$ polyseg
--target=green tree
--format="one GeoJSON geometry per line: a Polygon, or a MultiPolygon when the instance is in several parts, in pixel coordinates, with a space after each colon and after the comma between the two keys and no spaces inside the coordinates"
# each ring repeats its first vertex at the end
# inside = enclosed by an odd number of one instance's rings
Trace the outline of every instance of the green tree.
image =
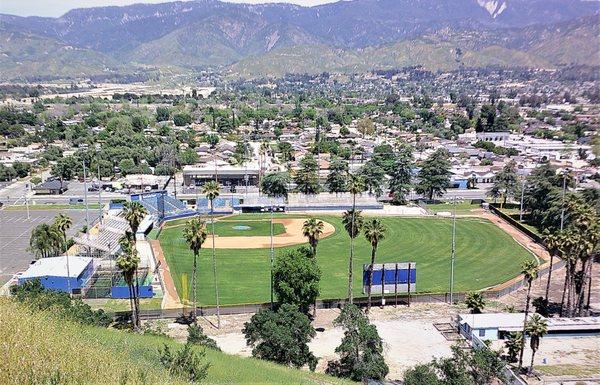
{"type": "Polygon", "coordinates": [[[265,194],[271,197],[282,197],[287,199],[288,195],[288,186],[291,181],[289,173],[285,172],[277,172],[271,173],[265,175],[261,181],[261,191],[265,194]]]}
{"type": "Polygon", "coordinates": [[[393,197],[392,204],[405,204],[407,200],[407,196],[410,192],[413,186],[412,181],[413,174],[412,147],[407,145],[403,145],[396,156],[396,160],[392,171],[390,175],[391,177],[389,184],[390,193],[393,197]]]}
{"type": "MultiPolygon", "coordinates": [[[[525,335],[529,313],[530,304],[531,296],[531,289],[533,281],[537,278],[538,274],[538,266],[536,262],[530,260],[524,262],[522,266],[521,272],[527,285],[527,291],[525,309],[524,319],[523,326],[523,335],[525,335]]],[[[525,338],[523,338],[521,344],[521,348],[519,356],[519,360],[518,369],[520,371],[522,367],[523,356],[525,345],[525,338]]]]}
{"type": "Polygon", "coordinates": [[[374,135],[375,131],[375,126],[372,120],[368,118],[364,118],[360,120],[359,120],[357,124],[357,128],[360,133],[364,136],[374,135]]]}
{"type": "Polygon", "coordinates": [[[244,324],[243,331],[247,344],[253,348],[252,353],[254,357],[298,368],[308,365],[313,372],[316,367],[317,359],[310,351],[308,343],[316,334],[307,315],[299,311],[293,304],[283,304],[276,312],[264,309],[253,315],[250,321],[244,324]]]}
{"type": "Polygon", "coordinates": [[[444,149],[438,149],[424,162],[421,169],[418,174],[418,178],[419,180],[416,186],[417,193],[427,196],[429,200],[443,195],[450,186],[450,169],[451,165],[449,159],[449,153],[444,149]]]}
{"type": "Polygon", "coordinates": [[[354,246],[354,239],[358,237],[364,225],[364,219],[360,210],[351,209],[343,213],[342,221],[343,225],[349,236],[351,245],[350,246],[349,266],[348,275],[348,299],[349,303],[353,303],[353,268],[354,246]]]}
{"type": "Polygon", "coordinates": [[[361,381],[368,379],[383,380],[388,373],[389,369],[383,357],[383,343],[375,326],[369,323],[369,319],[361,311],[356,305],[351,304],[347,304],[342,310],[340,314],[334,321],[334,326],[344,328],[344,336],[341,343],[336,349],[336,353],[340,356],[340,360],[329,361],[327,366],[326,373],[339,377],[349,378],[355,381],[361,381]]]}
{"type": "Polygon", "coordinates": [[[321,272],[315,258],[312,257],[312,252],[306,247],[298,248],[300,249],[283,252],[276,260],[274,268],[274,289],[277,299],[280,304],[290,304],[294,305],[303,313],[308,314],[310,306],[315,302],[319,294],[319,284],[321,276],[321,272]]]}
{"type": "Polygon", "coordinates": [[[316,259],[317,251],[317,247],[320,237],[323,233],[324,225],[323,221],[319,220],[315,218],[308,218],[303,224],[302,231],[304,236],[308,239],[311,250],[312,257],[316,259]]]}
{"type": "Polygon", "coordinates": [[[380,167],[373,161],[369,161],[359,170],[359,174],[364,182],[365,187],[369,194],[374,194],[378,197],[382,195],[383,191],[383,187],[385,176],[384,170],[380,167]]]}
{"type": "Polygon", "coordinates": [[[535,355],[539,347],[540,343],[540,339],[547,333],[548,329],[547,321],[538,314],[533,314],[531,318],[527,323],[525,330],[530,338],[530,347],[532,351],[531,364],[530,363],[529,373],[533,372],[534,361],[535,355]]]}
{"type": "Polygon", "coordinates": [[[116,260],[116,266],[122,273],[124,279],[128,287],[130,306],[132,314],[132,322],[134,331],[139,331],[141,325],[139,315],[138,297],[136,287],[135,279],[139,265],[140,259],[134,246],[135,238],[133,233],[128,231],[124,237],[120,240],[121,254],[116,260]]]}
{"type": "Polygon", "coordinates": [[[467,294],[465,300],[465,304],[472,314],[480,314],[485,306],[485,300],[481,292],[471,292],[467,294]]]}
{"type": "Polygon", "coordinates": [[[298,189],[301,193],[309,195],[320,193],[320,188],[318,176],[319,167],[317,161],[312,154],[306,154],[299,163],[300,169],[298,170],[294,179],[298,189]]]}
{"type": "Polygon", "coordinates": [[[166,343],[163,348],[163,349],[159,351],[159,358],[161,363],[168,371],[170,375],[182,377],[194,384],[200,384],[208,375],[209,363],[203,364],[202,361],[205,356],[205,350],[198,353],[194,352],[192,344],[186,343],[182,348],[177,351],[173,352],[166,343]]]}
{"type": "Polygon", "coordinates": [[[351,174],[349,174],[348,189],[352,197],[352,210],[348,212],[350,216],[345,216],[348,224],[344,223],[344,225],[350,237],[350,254],[349,258],[348,287],[348,299],[350,303],[353,303],[353,268],[354,246],[354,240],[359,234],[363,225],[363,220],[356,208],[356,196],[365,190],[365,186],[362,177],[351,174]]]}
{"type": "Polygon", "coordinates": [[[170,112],[169,108],[165,107],[158,107],[156,110],[156,120],[157,122],[168,121],[170,118],[170,112]]]}
{"type": "Polygon", "coordinates": [[[495,175],[494,180],[493,189],[497,190],[502,192],[503,200],[503,205],[506,205],[507,199],[516,197],[520,191],[518,180],[520,180],[516,171],[516,163],[513,159],[506,164],[500,172],[495,175]]]}
{"type": "Polygon", "coordinates": [[[196,298],[197,289],[196,291],[197,261],[201,248],[206,239],[207,235],[205,223],[199,218],[195,217],[187,221],[183,231],[183,236],[190,249],[193,253],[192,289],[192,293],[193,311],[192,315],[195,321],[197,305],[196,298]]]}
{"type": "Polygon", "coordinates": [[[190,114],[186,112],[181,112],[183,113],[178,113],[173,115],[173,121],[175,125],[176,126],[180,127],[182,126],[186,126],[192,123],[193,119],[191,115],[190,114]]]}
{"type": "Polygon", "coordinates": [[[371,245],[371,262],[369,266],[369,275],[368,298],[368,303],[366,313],[368,313],[371,307],[371,298],[373,275],[373,271],[375,262],[376,254],[379,242],[385,238],[386,229],[382,222],[378,219],[373,218],[365,222],[364,229],[363,231],[366,239],[371,245]]]}
{"type": "Polygon", "coordinates": [[[196,324],[191,324],[188,328],[188,332],[187,343],[190,344],[203,346],[214,350],[221,351],[217,345],[216,341],[205,335],[202,327],[196,324]]]}
{"type": "Polygon", "coordinates": [[[510,332],[508,337],[505,341],[505,347],[507,350],[507,356],[509,362],[513,363],[518,361],[518,357],[521,347],[523,336],[522,332],[510,332]]]}
{"type": "Polygon", "coordinates": [[[29,249],[34,255],[36,259],[57,256],[62,250],[63,246],[63,238],[61,230],[57,226],[44,223],[38,225],[32,230],[29,243],[29,249]]]}
{"type": "Polygon", "coordinates": [[[212,239],[212,254],[213,276],[215,291],[217,312],[217,316],[218,328],[220,328],[220,307],[218,283],[217,274],[216,253],[215,240],[215,226],[214,205],[214,201],[219,195],[220,188],[217,181],[207,181],[203,186],[202,192],[210,202],[211,217],[212,239]]]}
{"type": "Polygon", "coordinates": [[[347,162],[335,156],[330,162],[329,171],[325,184],[325,186],[330,193],[339,193],[347,191],[347,174],[349,169],[347,162]]]}
{"type": "Polygon", "coordinates": [[[430,364],[425,364],[421,365],[418,365],[411,369],[407,370],[404,376],[404,385],[443,385],[443,381],[440,381],[436,373],[436,369],[430,364]]]}

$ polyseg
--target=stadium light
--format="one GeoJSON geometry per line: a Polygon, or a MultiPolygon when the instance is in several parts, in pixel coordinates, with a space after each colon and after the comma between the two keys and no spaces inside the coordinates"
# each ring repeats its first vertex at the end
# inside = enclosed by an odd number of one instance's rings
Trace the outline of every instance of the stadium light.
{"type": "Polygon", "coordinates": [[[455,261],[456,227],[456,197],[453,197],[453,219],[452,236],[451,259],[450,285],[450,304],[453,304],[454,278],[454,267],[455,261]]]}

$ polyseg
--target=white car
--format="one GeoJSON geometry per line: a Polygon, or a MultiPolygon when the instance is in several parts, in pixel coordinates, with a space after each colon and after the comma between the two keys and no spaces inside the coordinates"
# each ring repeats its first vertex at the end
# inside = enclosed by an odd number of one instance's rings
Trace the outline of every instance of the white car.
{"type": "Polygon", "coordinates": [[[13,276],[9,282],[9,286],[13,286],[18,284],[18,279],[25,273],[23,272],[17,272],[17,273],[13,275],[13,276]]]}

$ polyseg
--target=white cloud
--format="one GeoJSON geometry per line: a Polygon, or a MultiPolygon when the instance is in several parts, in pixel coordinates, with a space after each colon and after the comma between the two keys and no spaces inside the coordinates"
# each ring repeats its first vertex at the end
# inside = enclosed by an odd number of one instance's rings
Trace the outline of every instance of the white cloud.
{"type": "MultiPolygon", "coordinates": [[[[56,17],[60,16],[74,8],[80,8],[100,6],[123,5],[127,5],[137,3],[160,3],[169,2],[166,0],[0,0],[0,13],[24,16],[43,16],[56,17]]],[[[227,0],[228,2],[241,3],[250,3],[254,4],[261,3],[285,2],[308,6],[334,2],[338,0],[227,0]]]]}

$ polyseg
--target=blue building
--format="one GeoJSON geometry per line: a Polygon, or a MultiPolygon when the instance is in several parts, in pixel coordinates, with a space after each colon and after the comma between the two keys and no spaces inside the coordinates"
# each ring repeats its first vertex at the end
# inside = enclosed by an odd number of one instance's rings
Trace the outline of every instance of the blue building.
{"type": "Polygon", "coordinates": [[[28,269],[18,280],[18,284],[21,285],[30,280],[39,280],[45,289],[68,292],[69,284],[73,293],[79,293],[93,275],[94,271],[94,265],[93,258],[70,256],[72,257],[60,256],[59,257],[45,258],[40,259],[33,264],[28,269]],[[67,259],[68,261],[68,269],[67,266],[67,259]]]}

